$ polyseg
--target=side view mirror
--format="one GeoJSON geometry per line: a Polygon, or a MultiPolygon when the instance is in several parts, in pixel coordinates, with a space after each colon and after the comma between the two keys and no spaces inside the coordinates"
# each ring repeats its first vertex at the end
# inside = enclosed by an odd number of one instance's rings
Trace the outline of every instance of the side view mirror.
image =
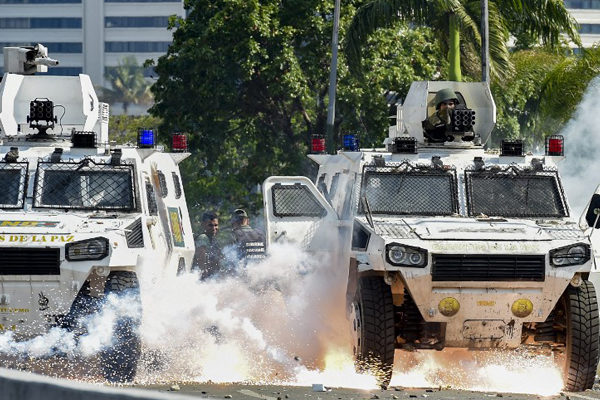
{"type": "Polygon", "coordinates": [[[596,229],[600,228],[600,194],[596,193],[592,196],[585,215],[585,219],[589,227],[596,229]]]}

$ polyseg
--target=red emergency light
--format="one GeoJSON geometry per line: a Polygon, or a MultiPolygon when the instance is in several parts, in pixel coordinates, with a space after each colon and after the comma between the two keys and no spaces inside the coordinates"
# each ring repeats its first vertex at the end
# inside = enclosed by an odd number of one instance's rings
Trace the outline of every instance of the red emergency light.
{"type": "Polygon", "coordinates": [[[311,140],[311,152],[314,153],[325,153],[326,151],[326,145],[325,138],[324,138],[320,136],[313,136],[311,140]]]}
{"type": "Polygon", "coordinates": [[[185,134],[181,133],[174,133],[172,136],[172,150],[175,152],[183,152],[187,151],[188,147],[187,142],[187,137],[185,134]]]}
{"type": "Polygon", "coordinates": [[[564,156],[564,137],[561,135],[552,135],[547,138],[546,143],[546,155],[551,156],[564,156]]]}

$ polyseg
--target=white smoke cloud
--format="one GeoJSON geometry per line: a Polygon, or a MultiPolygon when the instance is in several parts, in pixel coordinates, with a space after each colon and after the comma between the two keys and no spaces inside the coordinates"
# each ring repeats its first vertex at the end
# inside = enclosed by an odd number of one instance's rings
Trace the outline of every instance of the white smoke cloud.
{"type": "MultiPolygon", "coordinates": [[[[276,244],[271,246],[268,258],[261,262],[249,265],[237,275],[199,281],[197,275],[191,274],[163,279],[159,282],[147,273],[142,284],[144,315],[142,329],[143,340],[148,354],[160,354],[161,366],[157,369],[153,359],[148,361],[149,366],[139,377],[143,380],[168,379],[206,381],[236,381],[271,382],[292,381],[300,364],[313,368],[322,365],[330,336],[344,340],[347,324],[337,324],[338,318],[331,316],[331,305],[343,299],[346,283],[343,269],[336,268],[323,259],[318,260],[291,244],[276,244]]],[[[345,318],[343,305],[336,311],[345,318]]]]}
{"type": "Polygon", "coordinates": [[[584,210],[600,180],[600,138],[600,113],[597,106],[600,95],[600,77],[596,77],[590,82],[581,102],[578,106],[573,117],[566,125],[561,133],[565,138],[565,160],[559,166],[565,188],[572,210],[573,217],[578,218],[584,210]]]}
{"type": "MultiPolygon", "coordinates": [[[[141,382],[177,381],[250,382],[274,383],[278,382],[297,383],[300,376],[320,376],[316,369],[325,367],[327,354],[333,347],[341,354],[346,354],[346,367],[351,366],[349,333],[344,311],[347,270],[334,265],[324,257],[317,259],[292,243],[272,245],[267,259],[216,279],[200,280],[198,275],[167,276],[152,262],[147,262],[139,275],[142,304],[142,323],[140,329],[143,350],[137,378],[141,382]]],[[[27,341],[17,341],[10,332],[0,335],[0,358],[16,360],[17,367],[69,378],[91,380],[102,379],[97,367],[96,376],[88,374],[88,363],[98,359],[97,355],[114,340],[113,328],[117,318],[140,315],[139,303],[129,297],[109,295],[102,311],[79,321],[85,332],[81,337],[66,329],[54,328],[46,334],[27,341]],[[61,368],[56,368],[56,356],[61,360],[61,368]],[[86,368],[69,365],[82,362],[86,368]]],[[[327,379],[341,381],[348,375],[341,370],[327,379]]],[[[374,387],[375,379],[369,379],[370,385],[374,387]]],[[[353,386],[352,378],[346,385],[353,386]]]]}

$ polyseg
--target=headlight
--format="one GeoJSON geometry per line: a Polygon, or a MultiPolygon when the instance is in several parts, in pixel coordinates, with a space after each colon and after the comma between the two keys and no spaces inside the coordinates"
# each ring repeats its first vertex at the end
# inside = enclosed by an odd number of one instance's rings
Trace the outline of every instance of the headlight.
{"type": "Polygon", "coordinates": [[[582,243],[576,243],[578,244],[571,245],[556,249],[550,250],[550,261],[553,266],[560,267],[584,264],[586,262],[590,259],[590,245],[582,243]]]}
{"type": "Polygon", "coordinates": [[[109,245],[108,239],[103,237],[94,238],[85,240],[66,244],[65,249],[65,258],[70,261],[93,260],[99,260],[104,258],[108,255],[109,245]]]}
{"type": "Polygon", "coordinates": [[[426,250],[414,247],[393,243],[386,246],[386,258],[389,263],[396,266],[417,267],[425,267],[427,264],[427,252],[426,250]]]}

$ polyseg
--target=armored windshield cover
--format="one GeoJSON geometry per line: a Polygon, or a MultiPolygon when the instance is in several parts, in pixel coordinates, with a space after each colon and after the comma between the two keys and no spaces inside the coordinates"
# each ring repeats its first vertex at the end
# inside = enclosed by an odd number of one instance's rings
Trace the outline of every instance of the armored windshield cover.
{"type": "Polygon", "coordinates": [[[34,198],[34,207],[99,210],[132,211],[136,209],[135,198],[135,187],[133,181],[133,165],[121,164],[122,165],[96,164],[90,158],[78,163],[72,162],[40,162],[37,169],[34,198]]]}
{"type": "Polygon", "coordinates": [[[514,166],[504,169],[468,170],[464,173],[466,177],[467,203],[469,215],[474,216],[478,215],[512,217],[563,217],[568,216],[568,210],[565,203],[563,191],[556,171],[549,170],[541,171],[536,171],[532,169],[522,170],[514,166]]]}
{"type": "Polygon", "coordinates": [[[25,194],[28,163],[24,162],[19,163],[0,163],[0,186],[3,190],[0,190],[0,208],[23,208],[24,202],[24,194],[25,194]]]}
{"type": "MultiPolygon", "coordinates": [[[[402,215],[450,215],[458,212],[456,173],[453,169],[447,170],[440,168],[425,166],[414,166],[406,162],[398,164],[386,164],[385,168],[372,165],[364,166],[361,193],[361,198],[365,195],[372,214],[402,215]]],[[[364,213],[362,202],[359,202],[359,212],[364,213]]]]}

